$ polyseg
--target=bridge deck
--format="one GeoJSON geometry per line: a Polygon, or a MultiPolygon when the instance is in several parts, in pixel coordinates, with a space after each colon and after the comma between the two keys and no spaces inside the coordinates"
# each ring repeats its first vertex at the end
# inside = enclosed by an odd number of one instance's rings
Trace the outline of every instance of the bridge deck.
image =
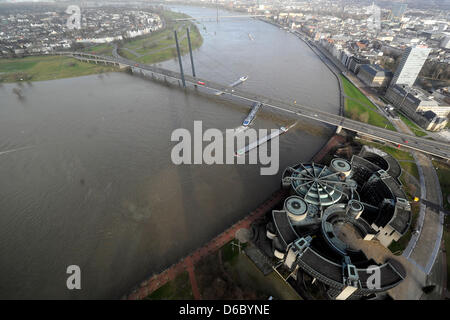
{"type": "MultiPolygon", "coordinates": [[[[376,139],[385,141],[426,153],[449,160],[450,158],[450,145],[444,142],[434,141],[378,127],[365,123],[353,120],[337,115],[317,110],[318,109],[298,104],[291,104],[287,102],[278,100],[261,95],[243,91],[235,88],[202,78],[185,75],[186,86],[198,89],[202,88],[206,90],[219,91],[223,92],[222,96],[231,95],[234,97],[250,102],[259,102],[263,103],[265,107],[269,107],[279,111],[289,113],[295,116],[311,119],[334,126],[339,126],[345,129],[359,133],[376,139]],[[205,85],[199,85],[198,81],[205,83],[205,85]]],[[[83,58],[96,58],[100,61],[109,61],[119,63],[127,66],[152,72],[160,75],[178,80],[181,80],[181,74],[177,72],[157,67],[134,62],[123,58],[116,58],[98,55],[89,54],[78,52],[67,52],[66,54],[76,57],[83,58]]]]}

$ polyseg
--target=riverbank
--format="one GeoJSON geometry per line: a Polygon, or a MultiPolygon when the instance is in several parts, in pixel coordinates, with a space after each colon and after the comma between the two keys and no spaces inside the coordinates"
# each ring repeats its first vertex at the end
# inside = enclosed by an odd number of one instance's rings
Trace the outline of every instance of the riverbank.
{"type": "Polygon", "coordinates": [[[166,27],[149,35],[141,37],[119,44],[118,53],[123,57],[140,63],[151,64],[173,59],[177,57],[176,45],[175,44],[174,30],[176,30],[180,47],[181,56],[189,52],[187,34],[186,29],[189,27],[192,50],[199,48],[203,43],[203,38],[194,22],[188,21],[178,21],[175,19],[191,18],[186,14],[165,10],[160,13],[166,27]]]}
{"type": "MultiPolygon", "coordinates": [[[[306,38],[307,36],[298,31],[295,31],[290,33],[292,33],[304,42],[319,58],[328,68],[336,78],[338,82],[340,94],[340,114],[348,118],[391,130],[395,131],[394,127],[379,110],[369,98],[347,77],[343,71],[342,67],[338,66],[322,49],[322,48],[306,38]]],[[[275,22],[264,18],[258,18],[262,21],[283,29],[287,29],[288,28],[275,22]]]]}
{"type": "Polygon", "coordinates": [[[390,129],[388,130],[396,131],[393,125],[382,115],[378,111],[377,107],[369,100],[367,96],[362,93],[348,78],[343,75],[340,75],[343,84],[345,96],[345,116],[351,119],[366,123],[383,128],[390,129]]]}
{"type": "Polygon", "coordinates": [[[92,64],[79,61],[74,58],[63,56],[28,56],[30,57],[7,59],[0,59],[0,83],[40,81],[76,77],[109,72],[119,72],[119,67],[108,66],[101,64],[92,64]]]}

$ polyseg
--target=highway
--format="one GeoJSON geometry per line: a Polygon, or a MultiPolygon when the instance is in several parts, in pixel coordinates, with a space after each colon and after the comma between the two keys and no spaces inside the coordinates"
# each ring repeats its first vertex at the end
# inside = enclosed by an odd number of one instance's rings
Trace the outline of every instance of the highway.
{"type": "MultiPolygon", "coordinates": [[[[450,146],[448,143],[425,139],[412,135],[389,130],[329,113],[321,111],[317,109],[299,104],[295,104],[244,91],[221,84],[202,78],[185,75],[186,87],[195,88],[210,93],[214,93],[218,91],[223,92],[222,96],[228,95],[249,102],[262,102],[264,106],[299,117],[313,120],[342,128],[380,140],[388,142],[425,153],[448,160],[450,159],[450,146]]],[[[181,80],[181,74],[173,71],[157,67],[134,62],[120,57],[115,49],[113,52],[114,57],[110,57],[76,52],[64,53],[79,59],[104,62],[109,61],[130,67],[136,71],[143,70],[165,77],[171,78],[178,81],[181,80]]]]}

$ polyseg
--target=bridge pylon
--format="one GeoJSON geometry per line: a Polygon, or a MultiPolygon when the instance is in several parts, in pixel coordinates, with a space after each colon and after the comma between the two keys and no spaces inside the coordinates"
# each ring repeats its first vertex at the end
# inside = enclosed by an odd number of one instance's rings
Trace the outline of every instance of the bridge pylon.
{"type": "Polygon", "coordinates": [[[193,54],[192,52],[192,48],[190,36],[190,32],[189,27],[185,30],[187,30],[187,37],[189,49],[190,55],[191,64],[192,68],[192,74],[194,78],[196,77],[194,65],[193,54]]]}
{"type": "Polygon", "coordinates": [[[186,88],[186,84],[184,75],[182,63],[180,51],[178,39],[177,35],[177,31],[175,30],[174,29],[174,34],[175,38],[177,53],[179,62],[181,78],[183,87],[186,88]]]}

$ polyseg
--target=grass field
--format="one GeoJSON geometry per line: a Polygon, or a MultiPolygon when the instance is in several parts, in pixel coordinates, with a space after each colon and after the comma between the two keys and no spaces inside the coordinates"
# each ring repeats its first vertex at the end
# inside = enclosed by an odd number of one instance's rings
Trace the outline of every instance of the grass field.
{"type": "Polygon", "coordinates": [[[450,194],[450,165],[445,164],[441,162],[433,160],[433,165],[437,168],[436,173],[437,173],[440,184],[443,197],[444,208],[448,210],[450,210],[450,205],[447,199],[450,194]]]}
{"type": "Polygon", "coordinates": [[[427,133],[417,125],[408,118],[403,115],[399,113],[399,116],[400,118],[409,128],[416,136],[421,137],[427,136],[427,133]]]}
{"type": "MultiPolygon", "coordinates": [[[[438,176],[442,192],[444,208],[450,211],[450,204],[447,199],[450,194],[450,165],[445,164],[441,162],[433,160],[433,165],[437,168],[436,172],[438,176]]],[[[443,235],[446,252],[447,276],[447,288],[450,288],[450,220],[449,216],[446,216],[445,219],[443,231],[444,231],[443,235]]]]}
{"type": "Polygon", "coordinates": [[[128,59],[143,63],[150,64],[160,62],[171,59],[176,58],[177,54],[175,45],[174,30],[177,30],[178,38],[180,45],[181,54],[185,54],[189,51],[186,32],[186,28],[190,28],[190,34],[192,49],[194,50],[202,45],[203,39],[197,27],[194,23],[187,21],[176,21],[173,19],[188,17],[187,15],[170,11],[164,11],[162,15],[166,22],[166,27],[149,35],[143,36],[130,41],[125,42],[119,49],[119,53],[128,59]]]}
{"type": "Polygon", "coordinates": [[[362,103],[366,105],[367,105],[374,110],[377,110],[377,107],[356,87],[345,77],[341,75],[342,82],[343,84],[343,88],[346,95],[360,101],[362,103]]]}
{"type": "Polygon", "coordinates": [[[99,44],[97,45],[96,45],[85,48],[82,50],[81,51],[93,54],[95,54],[107,56],[112,56],[113,45],[111,44],[99,44]]]}
{"type": "Polygon", "coordinates": [[[107,72],[118,71],[119,69],[115,67],[81,62],[73,58],[61,56],[33,56],[31,57],[8,59],[0,59],[0,82],[33,81],[39,81],[57,79],[82,76],[107,72]]]}
{"type": "Polygon", "coordinates": [[[449,216],[446,216],[443,230],[443,234],[444,244],[446,252],[446,256],[447,276],[447,291],[449,287],[450,289],[450,220],[449,216]]]}
{"type": "Polygon", "coordinates": [[[194,298],[191,287],[188,272],[186,271],[176,277],[174,280],[167,283],[155,291],[145,298],[145,300],[193,300],[194,298]]]}
{"type": "Polygon", "coordinates": [[[411,209],[412,217],[411,226],[405,234],[397,241],[393,241],[389,247],[388,248],[391,252],[395,254],[399,254],[405,250],[412,236],[412,233],[417,222],[418,216],[419,216],[420,206],[415,203],[411,205],[411,209]]]}
{"type": "Polygon", "coordinates": [[[403,171],[402,174],[399,179],[406,194],[407,200],[409,201],[413,201],[414,197],[419,196],[420,196],[420,185],[418,184],[413,184],[411,181],[403,171]]]}
{"type": "Polygon", "coordinates": [[[378,110],[376,106],[356,87],[351,83],[348,79],[341,75],[343,87],[344,92],[347,97],[345,99],[345,113],[346,117],[380,127],[395,131],[395,129],[391,123],[383,116],[377,112],[378,110]]]}
{"type": "Polygon", "coordinates": [[[397,148],[373,142],[366,141],[362,142],[367,145],[372,146],[384,151],[385,152],[391,154],[395,159],[400,160],[414,160],[413,156],[407,151],[402,150],[397,148]]]}
{"type": "Polygon", "coordinates": [[[415,163],[411,162],[399,162],[403,170],[407,171],[409,173],[413,176],[418,180],[420,179],[417,166],[415,163]]]}

